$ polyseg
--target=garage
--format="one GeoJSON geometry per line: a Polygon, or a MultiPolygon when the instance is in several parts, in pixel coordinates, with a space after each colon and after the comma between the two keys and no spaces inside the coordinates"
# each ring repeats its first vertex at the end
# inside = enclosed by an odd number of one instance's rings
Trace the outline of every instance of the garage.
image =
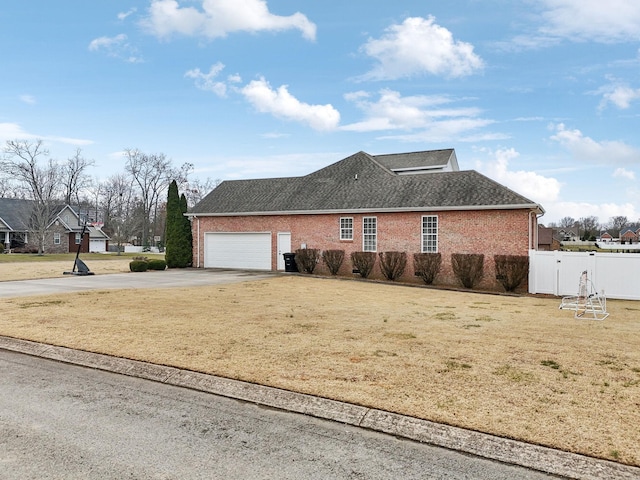
{"type": "Polygon", "coordinates": [[[90,238],[89,251],[91,252],[95,252],[99,253],[106,252],[107,248],[105,239],[98,239],[90,238]]]}
{"type": "Polygon", "coordinates": [[[242,269],[271,270],[272,243],[270,232],[244,232],[240,233],[231,232],[204,233],[204,268],[227,268],[242,269]]]}

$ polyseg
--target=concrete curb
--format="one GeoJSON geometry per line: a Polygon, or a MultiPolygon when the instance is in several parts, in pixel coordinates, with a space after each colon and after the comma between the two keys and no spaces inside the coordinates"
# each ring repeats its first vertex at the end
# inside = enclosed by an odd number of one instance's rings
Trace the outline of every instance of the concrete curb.
{"type": "Polygon", "coordinates": [[[279,409],[313,416],[385,433],[498,461],[573,479],[597,480],[626,479],[632,480],[640,478],[640,468],[638,468],[522,442],[388,412],[280,389],[154,364],[0,336],[0,348],[11,351],[101,370],[137,377],[214,394],[279,409]]]}

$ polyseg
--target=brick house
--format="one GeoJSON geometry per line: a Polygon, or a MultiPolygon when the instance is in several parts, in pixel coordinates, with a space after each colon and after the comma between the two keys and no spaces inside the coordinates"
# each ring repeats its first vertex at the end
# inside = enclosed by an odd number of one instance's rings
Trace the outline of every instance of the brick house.
{"type": "MultiPolygon", "coordinates": [[[[240,268],[270,270],[285,270],[283,254],[301,248],[340,249],[345,251],[345,260],[339,274],[352,275],[350,253],[356,251],[405,251],[409,258],[403,281],[415,281],[412,262],[413,252],[438,252],[442,254],[442,267],[435,283],[456,284],[450,259],[452,253],[483,253],[485,257],[485,275],[480,287],[492,287],[496,285],[493,254],[528,255],[528,251],[537,247],[537,216],[544,212],[541,206],[475,171],[460,171],[454,149],[377,156],[359,152],[307,176],[222,182],[187,214],[192,221],[194,266],[202,268],[240,268]]],[[[320,263],[317,272],[327,272],[326,267],[320,263]]],[[[377,266],[372,277],[381,277],[377,266]]]]}
{"type": "Polygon", "coordinates": [[[625,243],[629,244],[636,243],[639,241],[639,236],[637,232],[630,228],[627,228],[621,232],[620,235],[620,239],[621,243],[625,243]]]}

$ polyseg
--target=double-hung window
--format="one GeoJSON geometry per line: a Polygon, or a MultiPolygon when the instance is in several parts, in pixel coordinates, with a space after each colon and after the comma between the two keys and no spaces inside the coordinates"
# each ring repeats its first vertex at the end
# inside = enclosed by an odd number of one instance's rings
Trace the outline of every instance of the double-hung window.
{"type": "Polygon", "coordinates": [[[422,253],[438,253],[438,218],[436,215],[422,216],[422,253]]]}
{"type": "Polygon", "coordinates": [[[75,244],[78,245],[81,243],[82,237],[81,233],[75,233],[75,244]]]}
{"type": "Polygon", "coordinates": [[[61,243],[61,234],[57,232],[53,234],[53,241],[54,245],[60,245],[61,243]]]}
{"type": "Polygon", "coordinates": [[[368,251],[375,252],[377,249],[377,217],[363,217],[363,251],[368,251]]]}
{"type": "Polygon", "coordinates": [[[341,217],[340,220],[340,240],[353,240],[353,217],[341,217]]]}

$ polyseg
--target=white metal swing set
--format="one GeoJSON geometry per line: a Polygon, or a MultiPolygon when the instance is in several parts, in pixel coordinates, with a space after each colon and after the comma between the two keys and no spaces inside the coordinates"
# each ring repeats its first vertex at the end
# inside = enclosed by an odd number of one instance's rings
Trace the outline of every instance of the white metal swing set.
{"type": "Polygon", "coordinates": [[[562,309],[574,310],[574,318],[579,319],[585,318],[599,320],[603,320],[610,315],[606,310],[606,298],[603,289],[602,293],[598,293],[590,279],[588,278],[587,271],[583,271],[580,277],[578,289],[578,295],[574,296],[567,296],[563,297],[559,308],[562,309]]]}

